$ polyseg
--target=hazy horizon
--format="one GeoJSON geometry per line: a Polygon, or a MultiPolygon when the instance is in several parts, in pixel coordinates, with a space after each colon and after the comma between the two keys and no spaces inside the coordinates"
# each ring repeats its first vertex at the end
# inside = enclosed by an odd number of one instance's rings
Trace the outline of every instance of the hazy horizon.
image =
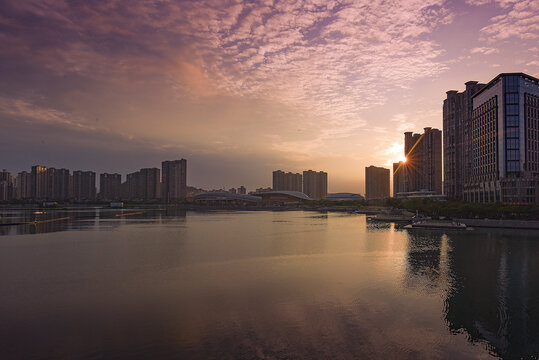
{"type": "Polygon", "coordinates": [[[70,2],[58,0],[5,1],[0,11],[0,77],[0,167],[15,173],[37,165],[127,174],[146,167],[160,167],[161,161],[185,158],[188,162],[188,185],[205,188],[227,188],[243,185],[250,189],[271,186],[272,170],[299,172],[309,169],[328,172],[329,193],[347,191],[364,194],[364,167],[371,165],[387,167],[402,158],[404,131],[422,132],[424,127],[442,128],[442,104],[448,90],[464,90],[465,81],[488,82],[501,72],[524,72],[537,77],[539,73],[539,1],[473,0],[462,2],[436,0],[386,1],[204,1],[70,2]]]}

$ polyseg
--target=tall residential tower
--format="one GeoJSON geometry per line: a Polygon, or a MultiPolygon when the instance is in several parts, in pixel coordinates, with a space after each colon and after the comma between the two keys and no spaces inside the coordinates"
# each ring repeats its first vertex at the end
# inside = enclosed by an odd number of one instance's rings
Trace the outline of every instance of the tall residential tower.
{"type": "Polygon", "coordinates": [[[373,166],[365,167],[365,197],[367,200],[374,199],[380,199],[389,198],[390,194],[390,170],[385,168],[373,166]]]}
{"type": "Polygon", "coordinates": [[[162,199],[167,202],[173,200],[185,200],[187,193],[186,175],[187,171],[187,164],[185,159],[170,161],[162,161],[162,184],[161,188],[162,192],[162,199]]]}
{"type": "Polygon", "coordinates": [[[472,114],[472,97],[486,85],[481,84],[476,81],[465,82],[466,90],[460,93],[454,90],[447,91],[447,97],[444,101],[443,106],[443,141],[444,147],[443,151],[444,161],[444,194],[453,199],[463,199],[463,194],[464,184],[471,174],[472,162],[472,134],[471,130],[472,114]]]}

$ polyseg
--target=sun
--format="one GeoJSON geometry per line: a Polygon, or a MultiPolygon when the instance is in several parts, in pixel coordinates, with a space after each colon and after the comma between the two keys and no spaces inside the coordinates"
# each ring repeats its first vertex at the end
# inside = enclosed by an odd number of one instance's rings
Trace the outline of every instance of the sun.
{"type": "Polygon", "coordinates": [[[407,161],[407,160],[406,156],[402,155],[402,157],[398,160],[401,162],[406,163],[407,161]]]}

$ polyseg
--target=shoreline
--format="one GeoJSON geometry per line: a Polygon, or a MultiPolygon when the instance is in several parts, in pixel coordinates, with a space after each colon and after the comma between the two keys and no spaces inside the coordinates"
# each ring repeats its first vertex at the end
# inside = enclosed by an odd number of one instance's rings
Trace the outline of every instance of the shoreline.
{"type": "MultiPolygon", "coordinates": [[[[122,208],[114,208],[101,204],[90,205],[84,204],[74,204],[64,207],[57,207],[45,208],[33,205],[28,206],[18,204],[16,205],[0,205],[0,211],[63,211],[92,210],[131,211],[136,209],[154,211],[164,211],[174,209],[178,210],[203,212],[226,211],[303,211],[326,212],[337,212],[362,215],[374,215],[384,213],[389,208],[360,208],[356,206],[322,206],[302,205],[278,206],[215,206],[188,204],[176,204],[172,205],[156,204],[129,204],[122,208]]],[[[459,218],[455,218],[454,220],[475,228],[495,228],[512,229],[539,230],[539,220],[514,219],[493,219],[485,218],[481,219],[459,218]]],[[[0,220],[0,226],[9,226],[22,225],[15,223],[11,224],[5,223],[0,220]]],[[[390,223],[396,221],[389,219],[377,221],[390,223]]]]}

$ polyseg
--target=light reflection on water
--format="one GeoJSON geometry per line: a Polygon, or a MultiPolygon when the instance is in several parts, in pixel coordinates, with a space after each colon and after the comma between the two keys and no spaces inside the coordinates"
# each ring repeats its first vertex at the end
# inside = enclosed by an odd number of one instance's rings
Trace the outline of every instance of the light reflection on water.
{"type": "MultiPolygon", "coordinates": [[[[197,213],[175,209],[147,210],[142,214],[120,216],[121,210],[95,210],[53,212],[39,215],[48,219],[70,216],[74,220],[1,228],[0,261],[0,349],[5,359],[31,358],[40,359],[105,358],[126,359],[149,358],[283,359],[372,358],[482,358],[494,356],[509,358],[536,358],[539,354],[539,255],[538,233],[507,231],[444,232],[436,231],[407,232],[390,224],[368,224],[363,216],[333,213],[295,212],[231,212],[197,213]]],[[[22,212],[10,215],[31,221],[35,214],[22,212]]]]}

